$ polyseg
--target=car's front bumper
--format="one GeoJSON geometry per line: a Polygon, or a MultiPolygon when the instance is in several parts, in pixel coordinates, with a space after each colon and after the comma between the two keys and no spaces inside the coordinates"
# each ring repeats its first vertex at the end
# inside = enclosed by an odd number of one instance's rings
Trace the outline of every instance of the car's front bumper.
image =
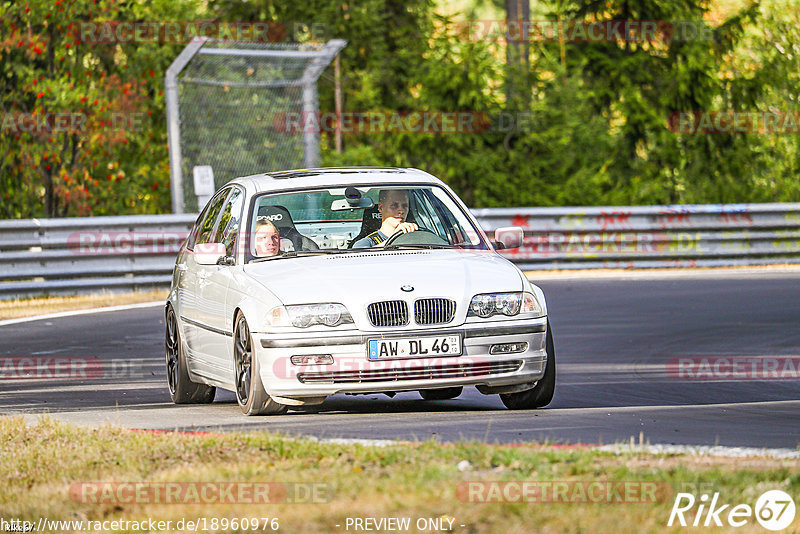
{"type": "Polygon", "coordinates": [[[547,317],[534,319],[474,322],[452,328],[366,332],[354,329],[325,332],[304,332],[273,334],[253,333],[260,366],[260,376],[266,390],[272,396],[302,400],[323,397],[339,393],[361,393],[391,391],[404,391],[470,385],[495,388],[536,383],[544,373],[546,358],[545,342],[547,317]],[[462,355],[421,358],[391,359],[374,361],[367,358],[367,342],[372,339],[410,338],[459,334],[462,340],[462,355]],[[293,365],[290,357],[295,355],[331,355],[333,364],[293,365]],[[510,354],[489,354],[493,345],[517,342],[528,343],[526,351],[510,354]]]}

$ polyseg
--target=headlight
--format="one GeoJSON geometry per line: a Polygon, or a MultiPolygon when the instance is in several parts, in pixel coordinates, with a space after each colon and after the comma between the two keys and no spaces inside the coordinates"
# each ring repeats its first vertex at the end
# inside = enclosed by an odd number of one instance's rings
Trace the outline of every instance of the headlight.
{"type": "Polygon", "coordinates": [[[292,326],[300,328],[305,328],[316,325],[323,325],[332,327],[348,323],[353,323],[352,317],[343,304],[331,303],[320,304],[281,306],[272,309],[267,315],[267,323],[271,326],[292,326]]]}
{"type": "Polygon", "coordinates": [[[542,308],[533,294],[528,292],[515,292],[511,293],[500,293],[476,295],[472,300],[469,307],[468,316],[475,316],[483,318],[487,318],[495,315],[515,316],[519,314],[535,314],[537,317],[542,315],[542,308]]]}

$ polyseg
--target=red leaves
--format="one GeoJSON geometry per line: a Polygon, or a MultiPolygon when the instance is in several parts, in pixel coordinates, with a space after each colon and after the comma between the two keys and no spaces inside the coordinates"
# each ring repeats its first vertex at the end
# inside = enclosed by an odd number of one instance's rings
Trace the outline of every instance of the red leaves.
{"type": "Polygon", "coordinates": [[[43,91],[37,94],[37,99],[41,98],[45,96],[45,92],[43,91]]]}

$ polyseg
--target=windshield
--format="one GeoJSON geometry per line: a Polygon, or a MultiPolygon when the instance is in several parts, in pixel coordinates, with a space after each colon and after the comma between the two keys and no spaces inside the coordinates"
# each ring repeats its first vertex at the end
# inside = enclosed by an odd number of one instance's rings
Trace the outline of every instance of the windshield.
{"type": "Polygon", "coordinates": [[[488,249],[484,239],[462,210],[444,189],[436,185],[413,186],[391,186],[387,185],[321,189],[298,192],[260,195],[255,198],[249,236],[253,236],[249,248],[251,259],[259,260],[304,255],[341,253],[380,249],[433,248],[466,249],[488,249]]]}

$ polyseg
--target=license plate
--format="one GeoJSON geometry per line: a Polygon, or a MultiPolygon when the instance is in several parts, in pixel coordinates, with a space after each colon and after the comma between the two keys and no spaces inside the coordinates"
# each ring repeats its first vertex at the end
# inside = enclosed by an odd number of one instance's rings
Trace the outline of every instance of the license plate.
{"type": "Polygon", "coordinates": [[[409,338],[381,339],[373,339],[368,341],[368,360],[375,360],[405,358],[417,358],[437,356],[454,356],[462,354],[461,339],[459,335],[446,335],[448,336],[409,338]]]}

